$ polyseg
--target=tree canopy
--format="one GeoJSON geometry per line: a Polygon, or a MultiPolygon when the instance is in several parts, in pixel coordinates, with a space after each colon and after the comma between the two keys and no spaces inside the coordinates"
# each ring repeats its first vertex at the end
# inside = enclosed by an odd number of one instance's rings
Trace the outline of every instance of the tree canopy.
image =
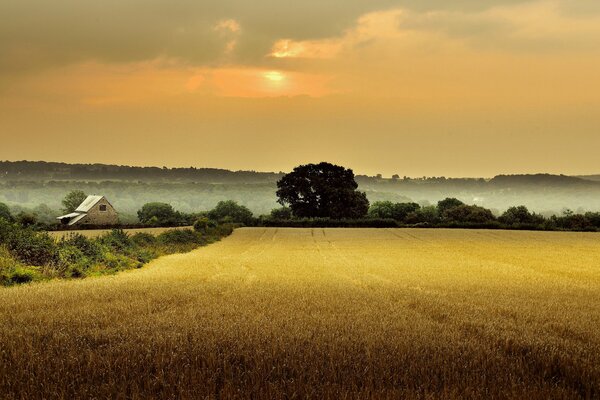
{"type": "Polygon", "coordinates": [[[137,212],[138,218],[144,224],[159,226],[177,224],[181,221],[181,214],[174,210],[174,209],[169,203],[153,202],[151,203],[147,203],[137,212]]]}
{"type": "Polygon", "coordinates": [[[369,208],[369,203],[365,193],[357,191],[358,185],[355,180],[353,170],[324,162],[317,164],[310,164],[298,166],[290,173],[282,177],[277,183],[278,189],[276,193],[280,204],[289,206],[296,217],[304,218],[327,217],[335,219],[350,218],[359,218],[365,216],[369,208]]]}
{"type": "Polygon", "coordinates": [[[211,219],[217,221],[225,221],[242,223],[248,225],[252,224],[253,220],[253,213],[246,207],[234,201],[230,200],[228,201],[221,201],[211,210],[206,215],[211,219]]]}
{"type": "Polygon", "coordinates": [[[69,213],[74,212],[81,203],[87,198],[87,194],[81,190],[74,190],[69,192],[62,201],[63,209],[64,213],[69,213]]]}

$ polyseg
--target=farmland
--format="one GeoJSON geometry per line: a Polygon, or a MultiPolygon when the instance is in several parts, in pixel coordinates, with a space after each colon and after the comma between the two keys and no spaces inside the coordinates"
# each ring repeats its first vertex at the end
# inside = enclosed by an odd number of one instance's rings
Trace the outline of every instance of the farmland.
{"type": "Polygon", "coordinates": [[[161,257],[140,270],[84,280],[58,281],[0,289],[0,392],[3,398],[464,398],[597,398],[600,392],[600,233],[577,233],[476,230],[242,228],[220,242],[192,252],[161,257]]]}

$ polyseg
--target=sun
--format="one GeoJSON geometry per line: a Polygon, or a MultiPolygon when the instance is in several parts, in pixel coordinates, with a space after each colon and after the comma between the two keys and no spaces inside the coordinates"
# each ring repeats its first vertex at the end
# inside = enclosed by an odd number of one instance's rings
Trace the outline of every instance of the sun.
{"type": "Polygon", "coordinates": [[[285,74],[284,76],[281,72],[275,71],[268,71],[263,74],[264,77],[268,80],[274,82],[281,82],[281,81],[285,80],[285,74]]]}

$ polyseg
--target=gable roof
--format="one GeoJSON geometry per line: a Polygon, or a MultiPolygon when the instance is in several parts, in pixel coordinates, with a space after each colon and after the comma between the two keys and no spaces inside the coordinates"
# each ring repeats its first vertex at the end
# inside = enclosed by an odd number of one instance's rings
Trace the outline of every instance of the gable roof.
{"type": "Polygon", "coordinates": [[[96,204],[103,198],[103,196],[95,195],[89,195],[78,207],[78,208],[74,211],[79,213],[83,212],[83,213],[87,212],[96,204]]]}

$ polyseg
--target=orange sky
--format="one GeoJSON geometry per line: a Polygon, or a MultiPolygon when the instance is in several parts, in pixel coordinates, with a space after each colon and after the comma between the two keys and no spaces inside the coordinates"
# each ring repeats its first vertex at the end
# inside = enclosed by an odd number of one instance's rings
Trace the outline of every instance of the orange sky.
{"type": "Polygon", "coordinates": [[[600,6],[596,0],[544,0],[540,1],[498,0],[449,2],[437,1],[309,1],[297,4],[258,0],[251,6],[241,0],[195,2],[183,1],[107,1],[100,4],[59,0],[52,2],[1,2],[0,12],[0,158],[170,166],[198,166],[285,171],[300,163],[326,160],[352,167],[357,172],[409,175],[490,176],[500,173],[548,172],[574,174],[600,173],[600,112],[600,6]]]}

